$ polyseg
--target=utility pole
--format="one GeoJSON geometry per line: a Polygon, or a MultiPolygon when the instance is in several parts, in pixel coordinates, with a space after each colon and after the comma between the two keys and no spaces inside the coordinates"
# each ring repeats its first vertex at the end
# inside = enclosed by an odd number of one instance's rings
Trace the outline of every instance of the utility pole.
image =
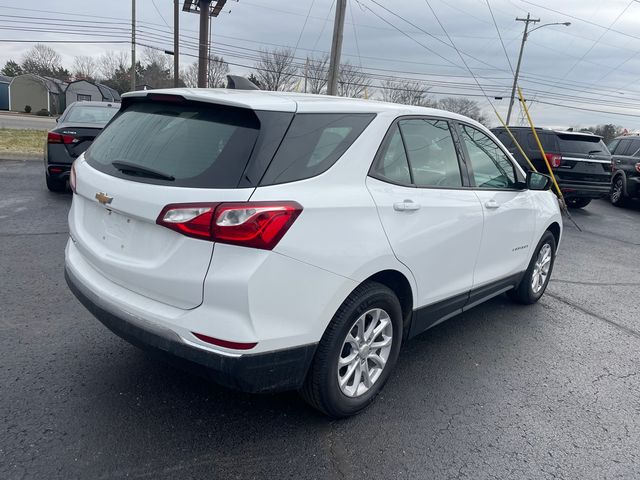
{"type": "Polygon", "coordinates": [[[330,62],[328,76],[328,82],[327,93],[330,95],[337,95],[338,78],[339,76],[341,51],[342,47],[344,26],[345,16],[347,0],[337,0],[331,51],[330,62]]]}
{"type": "Polygon", "coordinates": [[[131,74],[130,72],[131,80],[131,91],[134,91],[136,88],[136,49],[135,45],[136,23],[136,0],[132,0],[132,15],[131,38],[131,74]]]}
{"type": "Polygon", "coordinates": [[[199,0],[199,51],[198,74],[198,87],[203,88],[207,87],[208,45],[208,37],[210,8],[211,0],[199,0]]]}
{"type": "Polygon", "coordinates": [[[524,46],[527,39],[529,24],[532,23],[534,24],[540,22],[540,19],[534,19],[530,18],[530,14],[528,13],[526,18],[516,18],[516,22],[517,21],[525,22],[525,26],[524,30],[517,64],[515,73],[507,116],[506,120],[506,124],[509,125],[511,115],[514,103],[515,97],[515,93],[522,59],[524,46]]]}
{"type": "Polygon", "coordinates": [[[179,87],[180,64],[179,63],[179,0],[174,0],[174,86],[175,88],[179,87]]]}

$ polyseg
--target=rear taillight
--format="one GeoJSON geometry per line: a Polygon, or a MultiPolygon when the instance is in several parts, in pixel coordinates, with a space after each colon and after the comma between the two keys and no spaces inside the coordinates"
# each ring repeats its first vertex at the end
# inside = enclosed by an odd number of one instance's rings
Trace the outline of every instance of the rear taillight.
{"type": "Polygon", "coordinates": [[[639,173],[640,173],[640,163],[636,163],[635,166],[636,171],[639,173]]]}
{"type": "Polygon", "coordinates": [[[286,201],[282,202],[211,203],[172,204],[165,207],[158,217],[156,223],[191,237],[216,242],[269,250],[275,247],[302,211],[302,206],[295,202],[286,201]]]}
{"type": "Polygon", "coordinates": [[[76,138],[70,135],[56,133],[54,132],[48,132],[47,137],[47,143],[52,144],[74,144],[77,140],[76,138]]]}
{"type": "Polygon", "coordinates": [[[76,193],[76,177],[75,162],[74,162],[71,167],[70,171],[69,180],[69,184],[71,189],[74,194],[76,193]]]}
{"type": "Polygon", "coordinates": [[[562,157],[560,154],[552,153],[545,153],[545,156],[549,164],[552,168],[556,168],[560,167],[562,159],[562,157]]]}

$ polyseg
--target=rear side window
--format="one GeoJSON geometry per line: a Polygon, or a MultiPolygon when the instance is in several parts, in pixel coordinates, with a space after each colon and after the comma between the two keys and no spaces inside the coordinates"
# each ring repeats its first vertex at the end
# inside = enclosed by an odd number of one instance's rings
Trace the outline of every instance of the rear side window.
{"type": "Polygon", "coordinates": [[[261,185],[271,185],[296,181],[313,177],[326,171],[339,159],[365,129],[376,115],[370,114],[308,114],[302,113],[296,115],[282,143],[264,176],[261,185]]]}
{"type": "MultiPolygon", "coordinates": [[[[556,135],[552,133],[544,132],[537,132],[539,138],[543,148],[547,152],[558,152],[559,147],[556,141],[556,135]]],[[[528,133],[528,144],[529,148],[534,150],[539,151],[538,145],[533,133],[528,133]]]]}
{"type": "Polygon", "coordinates": [[[595,154],[610,154],[605,144],[599,137],[584,135],[561,134],[557,134],[561,154],[580,154],[584,155],[595,154]]]}
{"type": "Polygon", "coordinates": [[[639,154],[640,146],[640,139],[633,139],[631,142],[631,146],[627,154],[628,155],[636,157],[640,156],[639,154]]]}
{"type": "Polygon", "coordinates": [[[190,187],[236,188],[246,166],[259,133],[260,123],[252,110],[191,102],[176,104],[152,102],[140,102],[133,104],[119,115],[96,139],[85,155],[89,164],[105,173],[135,181],[190,187]],[[123,173],[112,162],[122,162],[160,173],[174,180],[159,179],[140,173],[123,173]]]}
{"type": "Polygon", "coordinates": [[[448,122],[442,120],[411,119],[399,121],[399,125],[405,144],[414,183],[418,186],[461,187],[462,181],[457,154],[448,122]]]}
{"type": "Polygon", "coordinates": [[[505,130],[496,130],[498,131],[493,131],[493,132],[504,146],[507,148],[513,147],[514,143],[508,132],[505,130]]]}
{"type": "Polygon", "coordinates": [[[371,174],[376,178],[393,183],[398,184],[407,185],[411,184],[411,176],[405,149],[400,132],[397,125],[394,124],[392,132],[387,138],[371,170],[371,174]]]}

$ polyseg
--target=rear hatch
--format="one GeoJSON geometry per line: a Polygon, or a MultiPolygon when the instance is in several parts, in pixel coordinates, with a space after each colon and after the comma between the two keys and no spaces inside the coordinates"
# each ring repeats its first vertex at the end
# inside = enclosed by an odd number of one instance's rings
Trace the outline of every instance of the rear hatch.
{"type": "Polygon", "coordinates": [[[597,183],[608,184],[610,180],[611,155],[606,146],[600,137],[592,135],[568,132],[557,132],[557,151],[561,156],[560,165],[555,169],[561,179],[567,181],[581,183],[597,183]]]}
{"type": "Polygon", "coordinates": [[[268,132],[281,139],[293,114],[281,112],[257,112],[250,109],[190,101],[174,96],[155,95],[150,98],[144,97],[129,98],[120,112],[97,139],[76,166],[77,181],[70,219],[71,234],[84,258],[97,270],[116,284],[155,300],[181,308],[193,308],[202,303],[204,282],[215,245],[210,241],[190,237],[156,224],[160,212],[169,204],[189,204],[203,202],[240,202],[249,200],[260,175],[255,173],[252,163],[266,163],[265,158],[272,154],[279,142],[265,142],[268,132]]]}

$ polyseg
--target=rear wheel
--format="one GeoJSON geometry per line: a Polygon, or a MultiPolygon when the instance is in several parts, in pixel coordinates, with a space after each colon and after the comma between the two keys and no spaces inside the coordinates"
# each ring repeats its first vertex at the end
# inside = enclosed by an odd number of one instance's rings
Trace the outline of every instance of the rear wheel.
{"type": "Polygon", "coordinates": [[[385,384],[397,359],[401,344],[402,334],[402,313],[400,303],[394,292],[385,286],[374,282],[367,282],[359,287],[348,297],[334,316],[319,344],[313,362],[301,391],[303,398],[314,407],[331,417],[340,418],[358,413],[372,402],[385,384]]]}
{"type": "Polygon", "coordinates": [[[582,198],[579,197],[575,198],[570,198],[566,200],[566,203],[569,208],[581,208],[586,207],[589,203],[590,205],[591,199],[589,198],[582,198]]]}
{"type": "Polygon", "coordinates": [[[508,292],[508,296],[513,300],[519,303],[526,304],[532,304],[536,302],[541,298],[545,291],[549,282],[555,260],[556,244],[555,238],[551,232],[546,231],[537,246],[535,252],[525,273],[518,287],[508,292]]]}
{"type": "Polygon", "coordinates": [[[50,191],[58,193],[65,192],[67,188],[65,180],[54,179],[49,176],[45,176],[46,182],[47,187],[50,191]]]}
{"type": "Polygon", "coordinates": [[[625,204],[623,177],[619,175],[614,179],[610,195],[610,200],[613,205],[618,206],[624,206],[624,202],[625,204]]]}

